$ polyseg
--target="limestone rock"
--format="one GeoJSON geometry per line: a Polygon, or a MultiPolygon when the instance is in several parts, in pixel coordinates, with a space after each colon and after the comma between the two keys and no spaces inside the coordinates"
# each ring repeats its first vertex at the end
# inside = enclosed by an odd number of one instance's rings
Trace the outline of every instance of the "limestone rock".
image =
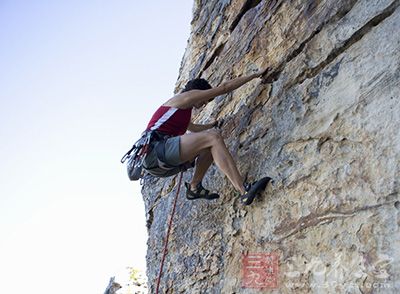
{"type": "Polygon", "coordinates": [[[138,269],[132,267],[128,267],[120,273],[117,277],[111,277],[108,285],[104,293],[105,294],[148,294],[147,284],[147,280],[142,271],[138,269]]]}
{"type": "MultiPolygon", "coordinates": [[[[207,173],[204,185],[211,190],[219,191],[221,199],[214,201],[186,201],[182,191],[178,202],[161,284],[162,293],[253,293],[251,289],[242,288],[241,264],[242,252],[275,252],[279,257],[278,289],[264,289],[272,293],[400,293],[400,204],[399,200],[400,150],[400,12],[398,0],[325,0],[320,1],[246,0],[195,0],[189,41],[181,65],[176,88],[177,93],[188,80],[197,77],[206,78],[213,87],[228,79],[250,73],[256,69],[269,68],[263,80],[256,79],[227,95],[218,97],[195,116],[197,122],[224,118],[223,133],[226,143],[238,164],[239,170],[251,180],[267,175],[276,180],[251,207],[241,207],[231,183],[214,167],[207,173]]],[[[149,236],[147,260],[148,289],[153,293],[160,263],[166,228],[176,189],[177,177],[166,179],[147,178],[142,191],[145,203],[149,236]]],[[[183,179],[189,181],[192,174],[187,172],[183,179]]]]}
{"type": "Polygon", "coordinates": [[[119,289],[123,287],[119,284],[120,283],[115,282],[115,277],[111,277],[108,285],[104,293],[105,294],[116,294],[119,289]]]}

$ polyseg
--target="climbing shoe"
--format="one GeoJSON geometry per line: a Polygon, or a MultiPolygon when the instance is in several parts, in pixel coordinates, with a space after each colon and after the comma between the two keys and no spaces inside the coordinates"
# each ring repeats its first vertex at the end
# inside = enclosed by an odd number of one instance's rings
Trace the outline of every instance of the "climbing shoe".
{"type": "Polygon", "coordinates": [[[268,183],[272,179],[269,177],[265,177],[251,184],[245,183],[244,186],[245,190],[245,194],[241,195],[240,200],[243,205],[250,205],[253,201],[256,196],[260,194],[261,191],[265,189],[268,183]]]}
{"type": "Polygon", "coordinates": [[[201,182],[197,185],[195,190],[192,190],[191,187],[190,183],[185,182],[186,192],[186,197],[188,200],[201,199],[206,199],[210,200],[219,198],[220,197],[218,194],[214,193],[209,193],[211,192],[203,187],[201,182]]]}

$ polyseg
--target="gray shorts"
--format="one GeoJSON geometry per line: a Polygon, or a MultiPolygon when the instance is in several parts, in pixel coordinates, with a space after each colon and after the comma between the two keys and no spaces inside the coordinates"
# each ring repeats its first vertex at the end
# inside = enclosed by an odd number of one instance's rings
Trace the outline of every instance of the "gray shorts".
{"type": "MultiPolygon", "coordinates": [[[[180,137],[178,136],[176,137],[172,137],[167,139],[165,145],[165,155],[166,163],[173,166],[178,166],[184,163],[180,157],[180,137]]],[[[165,176],[165,170],[156,168],[158,167],[158,160],[155,145],[154,145],[151,151],[147,155],[144,160],[143,167],[148,170],[152,174],[158,176],[165,176]]],[[[157,144],[159,143],[154,143],[157,144]]]]}

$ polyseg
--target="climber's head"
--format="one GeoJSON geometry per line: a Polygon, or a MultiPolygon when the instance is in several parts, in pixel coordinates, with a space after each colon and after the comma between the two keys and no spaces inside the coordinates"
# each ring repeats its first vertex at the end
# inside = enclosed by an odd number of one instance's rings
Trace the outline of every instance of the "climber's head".
{"type": "Polygon", "coordinates": [[[182,93],[188,91],[195,89],[204,90],[210,89],[212,88],[208,81],[202,78],[197,78],[195,79],[189,80],[182,91],[182,93]]]}
{"type": "MultiPolygon", "coordinates": [[[[196,89],[199,90],[205,90],[210,89],[212,88],[208,81],[202,78],[198,78],[188,81],[181,93],[196,89]]],[[[213,99],[212,99],[207,102],[202,103],[194,106],[195,108],[199,108],[205,105],[213,99]]]]}

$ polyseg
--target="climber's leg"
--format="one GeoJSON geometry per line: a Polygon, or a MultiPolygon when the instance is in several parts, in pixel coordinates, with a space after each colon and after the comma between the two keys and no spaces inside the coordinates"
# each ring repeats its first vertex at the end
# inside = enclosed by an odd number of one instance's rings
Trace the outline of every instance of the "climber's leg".
{"type": "Polygon", "coordinates": [[[213,162],[213,159],[210,148],[207,148],[200,153],[196,160],[195,169],[195,170],[191,183],[191,189],[195,189],[197,185],[201,182],[205,174],[210,166],[213,162]]]}
{"type": "Polygon", "coordinates": [[[233,159],[226,146],[220,133],[216,129],[202,132],[186,134],[181,136],[180,145],[180,156],[182,161],[191,161],[207,149],[210,149],[211,154],[214,161],[221,171],[226,175],[233,185],[240,193],[244,194],[245,190],[243,184],[243,179],[239,172],[233,159]]]}

